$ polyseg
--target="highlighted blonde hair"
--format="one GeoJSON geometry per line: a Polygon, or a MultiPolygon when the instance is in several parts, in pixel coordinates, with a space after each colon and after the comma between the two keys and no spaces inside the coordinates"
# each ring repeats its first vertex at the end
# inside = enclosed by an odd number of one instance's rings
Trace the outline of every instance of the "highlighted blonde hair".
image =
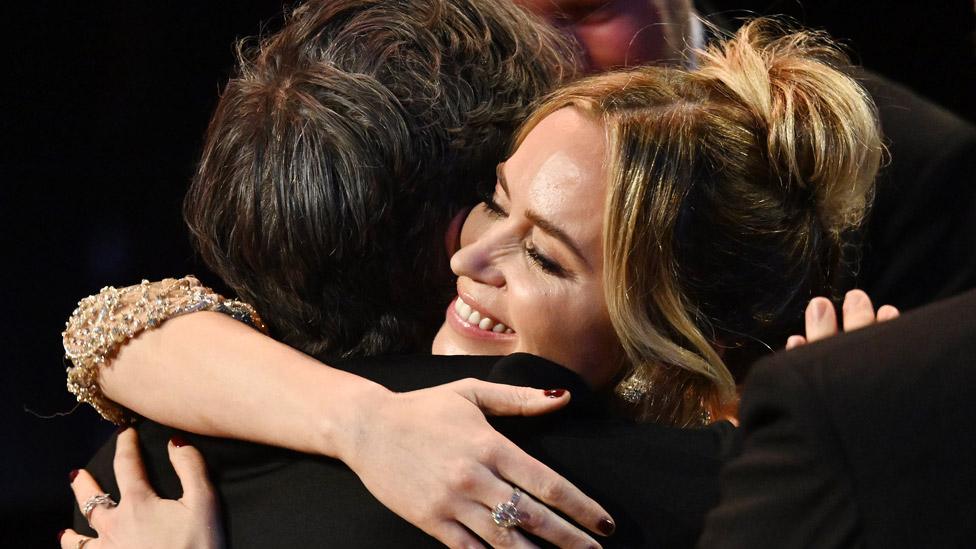
{"type": "Polygon", "coordinates": [[[785,33],[772,21],[759,19],[745,24],[733,37],[698,53],[698,69],[648,67],[588,78],[557,91],[541,104],[520,132],[519,142],[539,121],[559,109],[573,105],[604,123],[608,136],[608,192],[604,224],[604,270],[608,311],[628,362],[621,375],[621,386],[649,389],[627,406],[640,419],[691,426],[735,399],[735,381],[728,365],[762,340],[784,335],[801,315],[805,300],[828,289],[830,277],[840,260],[845,232],[861,223],[870,199],[883,148],[874,105],[863,89],[841,70],[849,61],[824,35],[812,32],[785,33]]]}

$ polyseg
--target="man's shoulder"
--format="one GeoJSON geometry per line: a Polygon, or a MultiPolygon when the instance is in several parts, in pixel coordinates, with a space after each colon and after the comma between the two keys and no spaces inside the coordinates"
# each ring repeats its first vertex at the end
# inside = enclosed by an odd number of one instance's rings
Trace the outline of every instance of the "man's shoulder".
{"type": "Polygon", "coordinates": [[[975,383],[965,384],[976,388],[976,368],[970,367],[976,358],[976,291],[970,291],[955,297],[907,312],[898,319],[834,337],[792,351],[777,353],[758,362],[746,382],[745,398],[769,388],[803,391],[828,402],[841,397],[847,405],[846,395],[858,397],[870,394],[874,400],[889,392],[918,391],[925,388],[924,378],[943,379],[946,375],[975,383]]]}
{"type": "Polygon", "coordinates": [[[976,394],[976,292],[969,293],[907,313],[901,318],[769,357],[755,367],[744,389],[742,416],[743,454],[734,460],[723,476],[725,499],[710,519],[709,540],[724,540],[707,546],[743,546],[727,542],[730,533],[742,533],[744,539],[771,534],[749,527],[750,519],[764,512],[776,518],[782,537],[794,536],[799,543],[840,546],[861,535],[868,546],[955,546],[967,537],[976,503],[971,490],[971,464],[976,461],[975,432],[967,411],[976,394]]]}
{"type": "Polygon", "coordinates": [[[489,375],[492,367],[501,357],[485,356],[442,356],[426,354],[412,354],[410,355],[391,355],[335,359],[328,357],[318,357],[321,361],[334,367],[366,378],[399,392],[420,389],[451,382],[470,377],[484,379],[489,375]]]}

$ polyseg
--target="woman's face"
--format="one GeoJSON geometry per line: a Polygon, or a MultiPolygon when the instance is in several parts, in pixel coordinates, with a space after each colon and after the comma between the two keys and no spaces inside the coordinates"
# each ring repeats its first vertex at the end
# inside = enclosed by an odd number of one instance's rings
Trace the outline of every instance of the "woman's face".
{"type": "Polygon", "coordinates": [[[605,133],[602,125],[571,106],[551,114],[534,127],[510,159],[498,167],[498,177],[492,201],[478,205],[469,217],[461,234],[462,249],[453,256],[451,266],[457,277],[458,298],[448,306],[445,321],[435,339],[433,352],[439,354],[503,355],[518,352],[532,353],[557,362],[580,374],[592,386],[603,386],[615,375],[621,351],[610,322],[603,293],[603,270],[602,221],[606,190],[605,133]]]}

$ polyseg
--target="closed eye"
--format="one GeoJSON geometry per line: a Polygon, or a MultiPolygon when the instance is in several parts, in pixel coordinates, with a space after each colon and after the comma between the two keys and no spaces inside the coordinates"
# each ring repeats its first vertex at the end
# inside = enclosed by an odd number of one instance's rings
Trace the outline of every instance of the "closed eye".
{"type": "Polygon", "coordinates": [[[486,211],[493,217],[497,219],[507,218],[509,214],[496,202],[493,195],[483,197],[483,205],[486,211]]]}
{"type": "Polygon", "coordinates": [[[540,268],[544,271],[556,277],[565,278],[569,276],[569,272],[558,263],[538,251],[531,242],[527,241],[523,243],[523,249],[527,257],[540,268]]]}

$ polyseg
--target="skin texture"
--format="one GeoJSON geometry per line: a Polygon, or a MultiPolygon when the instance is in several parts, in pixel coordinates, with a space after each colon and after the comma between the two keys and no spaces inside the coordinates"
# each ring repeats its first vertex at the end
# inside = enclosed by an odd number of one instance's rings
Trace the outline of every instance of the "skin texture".
{"type": "Polygon", "coordinates": [[[628,66],[633,66],[676,58],[676,53],[667,44],[662,33],[654,27],[663,19],[651,0],[519,0],[520,4],[549,20],[556,26],[573,36],[585,52],[584,62],[588,71],[597,72],[628,66]]]}
{"type": "Polygon", "coordinates": [[[499,167],[499,179],[491,202],[479,205],[462,234],[462,241],[474,240],[452,256],[451,267],[458,276],[458,296],[475,310],[515,331],[510,334],[479,330],[458,316],[452,301],[432,349],[435,354],[503,355],[518,352],[530,353],[553,360],[580,374],[593,387],[604,385],[616,374],[621,352],[605,306],[603,276],[602,213],[606,195],[605,136],[603,125],[574,108],[564,108],[542,120],[529,134],[510,159],[499,167]],[[554,235],[564,233],[564,240],[554,235]]]}

